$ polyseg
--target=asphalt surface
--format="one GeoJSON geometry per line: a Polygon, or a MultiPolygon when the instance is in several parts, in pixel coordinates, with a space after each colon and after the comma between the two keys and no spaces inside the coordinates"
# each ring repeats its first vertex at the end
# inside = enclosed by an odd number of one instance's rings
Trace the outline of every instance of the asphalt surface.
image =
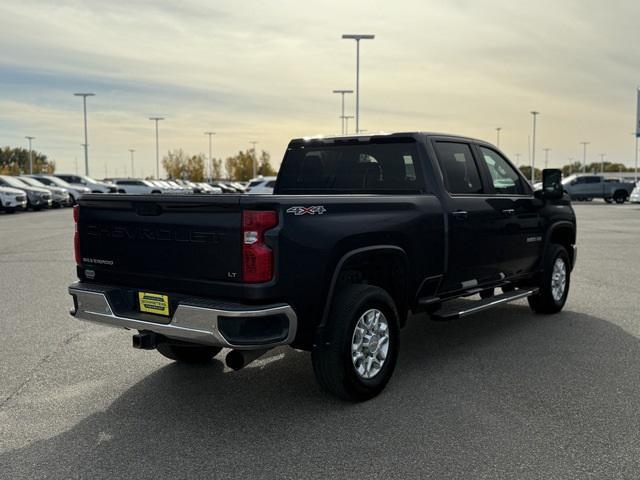
{"type": "Polygon", "coordinates": [[[640,206],[595,204],[576,205],[579,222],[579,256],[566,309],[556,316],[533,315],[523,301],[450,323],[433,323],[424,316],[413,317],[403,333],[400,360],[394,376],[383,395],[363,404],[342,403],[317,391],[308,354],[288,349],[278,349],[240,372],[231,372],[218,360],[205,367],[183,367],[152,352],[132,350],[130,333],[77,321],[66,315],[71,304],[65,288],[74,280],[71,210],[0,215],[0,478],[328,478],[611,479],[640,477],[640,206]]]}

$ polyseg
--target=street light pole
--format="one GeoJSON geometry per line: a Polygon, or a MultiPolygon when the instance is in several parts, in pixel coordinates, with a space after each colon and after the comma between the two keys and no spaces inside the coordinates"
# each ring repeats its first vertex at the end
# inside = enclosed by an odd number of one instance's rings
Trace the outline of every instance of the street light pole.
{"type": "Polygon", "coordinates": [[[36,138],[32,136],[25,136],[25,139],[27,139],[29,144],[29,174],[33,174],[33,170],[32,153],[32,140],[36,138]]]}
{"type": "Polygon", "coordinates": [[[550,149],[551,148],[544,148],[545,156],[545,169],[548,168],[548,156],[550,149]]]}
{"type": "Polygon", "coordinates": [[[345,125],[345,135],[348,135],[348,123],[349,119],[353,119],[355,117],[353,116],[342,116],[343,121],[344,119],[345,125]]]}
{"type": "Polygon", "coordinates": [[[134,168],[134,154],[135,150],[133,149],[129,149],[130,154],[131,166],[131,177],[135,177],[134,168]]]}
{"type": "Polygon", "coordinates": [[[533,185],[535,182],[535,162],[536,140],[536,119],[540,112],[536,111],[531,111],[533,118],[533,123],[532,144],[531,167],[531,184],[533,185]]]}
{"type": "Polygon", "coordinates": [[[359,132],[359,73],[360,57],[359,53],[360,49],[360,40],[373,39],[375,38],[375,35],[367,34],[343,34],[342,37],[344,39],[352,39],[356,41],[356,110],[355,114],[356,128],[356,134],[360,133],[359,132]]]}
{"type": "Polygon", "coordinates": [[[149,117],[149,120],[151,120],[155,122],[156,145],[156,179],[159,179],[159,135],[158,122],[165,119],[162,117],[149,117]]]}
{"type": "Polygon", "coordinates": [[[253,156],[253,178],[256,178],[257,172],[257,154],[255,145],[260,142],[256,141],[251,141],[252,146],[253,156]]]}
{"type": "Polygon", "coordinates": [[[345,127],[344,123],[345,109],[345,94],[352,94],[354,90],[348,90],[344,89],[342,90],[333,90],[334,95],[335,94],[341,94],[341,117],[340,115],[341,121],[341,134],[345,136],[345,127]]]}
{"type": "Polygon", "coordinates": [[[208,169],[209,175],[208,173],[208,178],[209,184],[212,180],[212,136],[216,134],[215,133],[215,132],[208,131],[210,132],[204,132],[205,135],[208,135],[209,139],[209,156],[208,169]]]}
{"type": "Polygon", "coordinates": [[[86,98],[89,96],[95,96],[95,93],[74,93],[74,96],[79,96],[83,97],[84,126],[84,133],[85,141],[83,145],[84,146],[85,166],[85,173],[88,177],[89,173],[88,156],[88,138],[87,119],[86,98]]]}
{"type": "Polygon", "coordinates": [[[497,141],[496,145],[499,149],[500,145],[500,133],[502,129],[502,127],[496,127],[497,141]]]}
{"type": "Polygon", "coordinates": [[[516,153],[515,155],[516,159],[516,164],[518,167],[518,165],[520,161],[521,154],[520,153],[516,153]]]}
{"type": "Polygon", "coordinates": [[[638,181],[638,139],[640,136],[640,134],[636,134],[635,141],[635,172],[634,177],[636,184],[638,181]]]}
{"type": "Polygon", "coordinates": [[[600,153],[599,155],[601,159],[601,174],[604,174],[604,159],[606,155],[605,153],[600,153]]]}
{"type": "Polygon", "coordinates": [[[582,169],[583,173],[586,173],[586,159],[587,145],[591,144],[590,143],[590,142],[583,141],[585,142],[580,142],[583,146],[583,167],[582,169]]]}

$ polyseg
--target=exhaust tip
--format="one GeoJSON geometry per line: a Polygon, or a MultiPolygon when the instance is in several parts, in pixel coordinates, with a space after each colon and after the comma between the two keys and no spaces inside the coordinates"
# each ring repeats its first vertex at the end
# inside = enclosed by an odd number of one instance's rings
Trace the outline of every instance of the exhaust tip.
{"type": "Polygon", "coordinates": [[[225,358],[225,362],[228,367],[236,371],[241,369],[245,367],[252,362],[266,353],[270,349],[259,349],[257,350],[231,350],[225,358]]]}
{"type": "Polygon", "coordinates": [[[155,349],[157,344],[156,339],[156,334],[152,332],[141,332],[132,336],[132,344],[133,348],[138,349],[147,350],[151,350],[155,349]]]}

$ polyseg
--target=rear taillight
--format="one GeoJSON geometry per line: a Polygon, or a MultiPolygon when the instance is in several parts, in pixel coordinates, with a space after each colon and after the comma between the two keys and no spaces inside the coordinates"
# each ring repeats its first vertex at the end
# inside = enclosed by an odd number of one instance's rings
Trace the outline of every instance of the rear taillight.
{"type": "Polygon", "coordinates": [[[243,212],[242,220],[243,256],[243,281],[249,283],[254,283],[265,282],[271,280],[273,276],[273,252],[264,242],[264,235],[265,231],[274,227],[278,224],[278,219],[277,212],[273,211],[250,211],[248,210],[243,212]]]}
{"type": "Polygon", "coordinates": [[[75,229],[74,234],[74,251],[76,264],[79,265],[81,264],[80,243],[80,238],[78,228],[79,208],[78,204],[73,207],[73,217],[75,229]]]}

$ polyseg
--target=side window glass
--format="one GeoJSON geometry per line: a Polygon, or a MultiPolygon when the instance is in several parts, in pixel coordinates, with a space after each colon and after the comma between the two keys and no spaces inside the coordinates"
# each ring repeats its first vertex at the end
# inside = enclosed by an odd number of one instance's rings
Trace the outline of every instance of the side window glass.
{"type": "Polygon", "coordinates": [[[500,155],[494,151],[483,147],[479,147],[482,155],[482,160],[485,164],[490,175],[493,187],[496,194],[524,194],[525,190],[521,178],[513,167],[500,155]]]}
{"type": "Polygon", "coordinates": [[[445,184],[448,191],[453,194],[473,194],[484,193],[477,166],[473,158],[469,144],[449,142],[436,142],[436,148],[438,161],[443,172],[445,184]]]}

